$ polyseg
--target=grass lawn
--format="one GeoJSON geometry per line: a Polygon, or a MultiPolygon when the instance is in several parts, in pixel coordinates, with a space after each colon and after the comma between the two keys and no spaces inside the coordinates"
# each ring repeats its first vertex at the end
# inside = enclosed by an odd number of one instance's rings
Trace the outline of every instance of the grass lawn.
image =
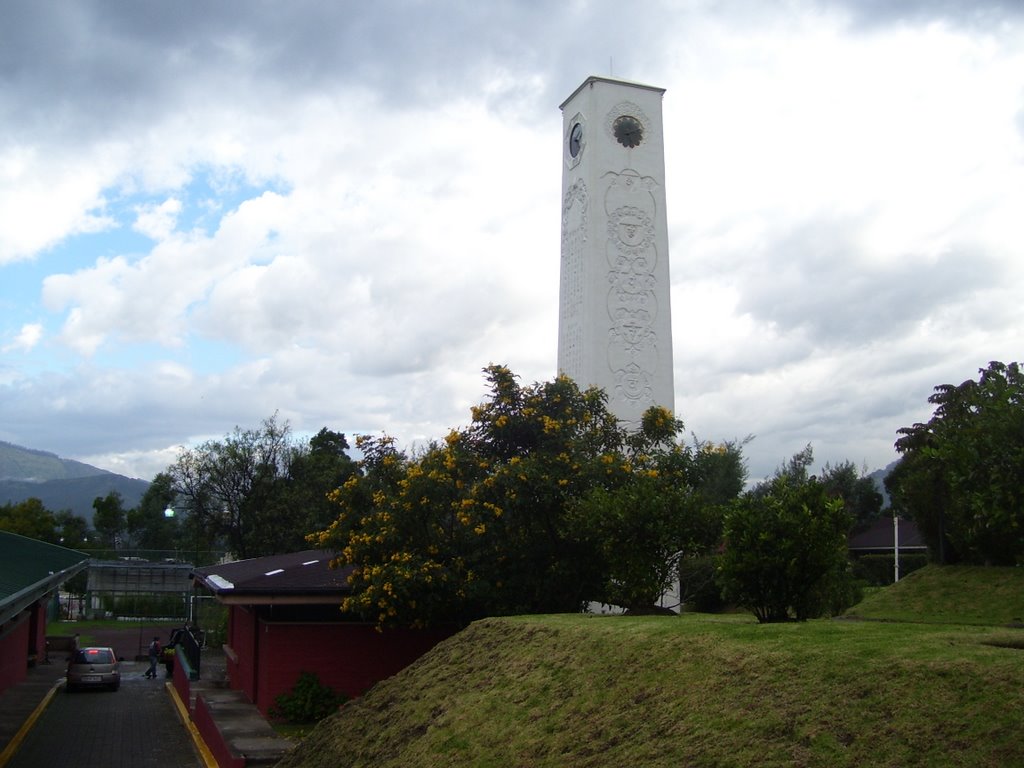
{"type": "Polygon", "coordinates": [[[163,622],[132,622],[114,619],[95,620],[64,622],[50,622],[47,626],[47,635],[52,636],[71,636],[77,633],[80,635],[79,642],[80,647],[95,643],[97,637],[96,633],[110,630],[121,631],[137,631],[141,628],[147,633],[156,628],[161,629],[161,636],[172,627],[181,627],[181,621],[163,622]]]}
{"type": "MultiPolygon", "coordinates": [[[[1024,632],[972,611],[969,623],[938,623],[949,607],[909,596],[904,601],[927,609],[911,622],[832,620],[759,626],[751,617],[695,615],[664,617],[533,616],[483,620],[474,624],[318,726],[280,766],[795,766],[1024,766],[1024,632]]],[[[948,572],[965,590],[987,590],[991,572],[978,577],[948,572]]],[[[936,587],[925,573],[921,588],[934,594],[936,587]]]]}
{"type": "Polygon", "coordinates": [[[846,615],[872,619],[899,621],[991,625],[1024,625],[1024,568],[984,568],[965,566],[929,566],[910,574],[895,585],[874,592],[849,611],[846,615]]]}

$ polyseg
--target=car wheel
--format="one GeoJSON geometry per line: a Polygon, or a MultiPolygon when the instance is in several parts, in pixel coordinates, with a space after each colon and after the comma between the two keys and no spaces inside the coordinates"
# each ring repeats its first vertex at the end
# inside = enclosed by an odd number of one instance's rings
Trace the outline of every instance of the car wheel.
{"type": "Polygon", "coordinates": [[[73,692],[74,688],[74,686],[69,683],[65,686],[66,693],[70,694],[71,693],[73,692]]]}
{"type": "Polygon", "coordinates": [[[111,685],[111,691],[114,692],[118,691],[119,687],[119,683],[115,683],[111,685]]]}

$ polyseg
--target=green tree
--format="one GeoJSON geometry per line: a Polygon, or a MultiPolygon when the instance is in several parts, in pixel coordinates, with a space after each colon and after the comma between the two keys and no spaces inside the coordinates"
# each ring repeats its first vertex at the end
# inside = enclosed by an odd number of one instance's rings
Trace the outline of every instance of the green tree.
{"type": "Polygon", "coordinates": [[[644,613],[652,610],[677,577],[681,560],[707,554],[718,539],[722,522],[713,507],[700,504],[699,497],[692,488],[664,476],[640,474],[615,490],[597,487],[573,507],[570,519],[582,536],[587,536],[603,564],[603,589],[593,597],[599,602],[625,607],[630,613],[644,613]]]}
{"type": "Polygon", "coordinates": [[[324,428],[310,439],[307,446],[293,446],[284,474],[275,479],[272,493],[267,502],[267,511],[253,537],[253,545],[259,551],[266,553],[274,551],[298,551],[306,546],[306,535],[312,532],[322,530],[332,522],[337,513],[336,505],[328,498],[330,493],[341,486],[357,469],[355,463],[348,454],[349,445],[344,434],[324,428]]]}
{"type": "MultiPolygon", "coordinates": [[[[810,443],[775,470],[774,478],[785,482],[791,485],[802,485],[810,479],[810,470],[813,464],[813,447],[810,443]]],[[[769,493],[773,488],[774,483],[761,483],[753,489],[759,493],[769,493]]]]}
{"type": "Polygon", "coordinates": [[[238,427],[222,440],[209,441],[192,450],[183,450],[166,474],[170,489],[154,481],[154,503],[147,519],[156,529],[156,509],[161,509],[168,492],[185,514],[179,538],[189,548],[225,547],[241,558],[297,551],[307,546],[306,535],[324,528],[337,516],[337,506],[327,498],[356,471],[355,462],[347,455],[348,445],[345,435],[324,428],[304,445],[293,438],[289,424],[278,420],[276,415],[264,420],[260,428],[244,430],[238,427]]]}
{"type": "Polygon", "coordinates": [[[843,499],[847,511],[850,515],[854,525],[866,524],[878,518],[881,514],[883,499],[872,478],[858,471],[852,462],[846,461],[833,466],[826,464],[818,478],[830,494],[843,499]]]}
{"type": "Polygon", "coordinates": [[[754,438],[749,436],[741,440],[716,443],[694,439],[690,454],[690,466],[687,472],[692,490],[687,502],[695,522],[703,521],[703,547],[691,546],[683,550],[683,556],[679,559],[678,582],[680,604],[689,609],[703,611],[716,610],[723,606],[720,590],[716,581],[716,550],[721,541],[723,520],[731,502],[743,492],[748,475],[742,448],[754,438]]]}
{"type": "Polygon", "coordinates": [[[711,442],[695,440],[692,451],[693,463],[691,472],[693,485],[704,503],[719,506],[729,503],[743,492],[748,475],[742,448],[754,438],[749,436],[741,441],[734,440],[716,444],[711,442]]]}
{"type": "Polygon", "coordinates": [[[276,414],[263,422],[260,428],[244,430],[238,427],[223,440],[210,440],[194,449],[183,450],[167,472],[171,476],[177,502],[187,510],[191,531],[209,550],[214,544],[223,545],[241,559],[281,552],[284,545],[263,535],[261,530],[279,523],[273,517],[281,508],[275,504],[275,484],[284,477],[295,449],[288,422],[279,422],[276,414]]]}
{"type": "Polygon", "coordinates": [[[127,530],[127,519],[121,495],[116,491],[111,491],[107,496],[94,498],[92,505],[94,510],[93,519],[93,526],[103,546],[117,548],[127,530]]]}
{"type": "MultiPolygon", "coordinates": [[[[574,611],[601,594],[604,581],[602,562],[567,513],[572,503],[595,488],[614,489],[632,478],[635,465],[626,449],[627,435],[607,408],[605,393],[595,387],[582,392],[571,379],[561,376],[552,381],[521,387],[507,368],[492,365],[487,371],[492,390],[488,401],[473,410],[473,422],[466,435],[467,448],[486,471],[461,499],[474,528],[487,529],[477,550],[478,572],[486,573],[493,612],[505,613],[574,611]]],[[[652,443],[675,431],[675,420],[660,408],[654,417],[643,420],[647,437],[652,443]]]]}
{"type": "Polygon", "coordinates": [[[964,561],[977,564],[1018,565],[1024,563],[1024,379],[1018,363],[991,362],[987,369],[979,369],[979,380],[937,386],[928,401],[936,407],[931,420],[900,429],[896,447],[902,457],[885,482],[895,509],[913,516],[924,534],[933,554],[941,562],[964,561]]]}
{"type": "Polygon", "coordinates": [[[800,469],[809,466],[810,455],[804,450],[790,464],[780,468],[775,477],[736,501],[726,516],[724,527],[725,548],[720,561],[720,581],[726,598],[753,611],[760,622],[778,622],[792,618],[802,620],[840,611],[853,601],[853,588],[847,553],[847,538],[851,521],[842,499],[832,495],[824,485],[800,469]]]}
{"type": "Polygon", "coordinates": [[[172,508],[175,497],[173,478],[165,471],[155,477],[140,500],[139,505],[126,513],[126,528],[136,546],[146,550],[165,551],[183,548],[180,539],[180,523],[176,511],[174,517],[168,517],[165,513],[168,508],[172,508]]]}
{"type": "Polygon", "coordinates": [[[567,378],[523,388],[507,368],[493,365],[486,370],[491,392],[488,401],[473,409],[471,427],[450,434],[412,458],[395,449],[392,438],[357,438],[357,446],[363,454],[359,470],[333,495],[340,515],[317,541],[339,553],[338,564],[355,566],[350,580],[354,594],[343,607],[375,619],[379,624],[416,623],[536,610],[577,610],[595,589],[599,579],[594,559],[578,552],[582,544],[566,520],[567,502],[595,485],[613,483],[629,474],[620,450],[624,437],[606,408],[603,394],[596,390],[582,392],[567,378]]]}
{"type": "Polygon", "coordinates": [[[83,517],[78,516],[67,510],[63,510],[54,515],[57,541],[61,546],[73,549],[79,549],[88,548],[90,532],[87,521],[83,517]]]}
{"type": "Polygon", "coordinates": [[[59,543],[56,518],[53,513],[46,509],[41,500],[33,497],[19,503],[8,503],[0,507],[0,530],[51,543],[59,543]]]}
{"type": "Polygon", "coordinates": [[[567,377],[523,387],[503,365],[485,369],[490,391],[484,403],[472,409],[472,423],[411,457],[396,449],[392,438],[356,438],[363,456],[358,468],[332,496],[339,517],[313,540],[337,554],[336,564],[349,567],[353,594],[342,606],[382,624],[423,624],[446,619],[466,620],[483,615],[579,610],[587,601],[608,602],[612,596],[635,605],[655,600],[666,573],[700,526],[666,517],[691,514],[688,480],[689,452],[671,443],[682,425],[662,408],[646,412],[640,434],[627,434],[607,408],[604,393],[596,389],[582,391],[567,377]],[[629,546],[612,547],[609,537],[635,533],[629,546]]]}

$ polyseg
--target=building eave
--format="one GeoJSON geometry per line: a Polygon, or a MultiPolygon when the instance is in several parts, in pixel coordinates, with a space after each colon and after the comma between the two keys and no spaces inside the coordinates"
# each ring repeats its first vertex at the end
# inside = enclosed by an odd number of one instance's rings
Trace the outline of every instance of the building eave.
{"type": "Polygon", "coordinates": [[[576,97],[579,92],[596,83],[605,83],[621,85],[623,84],[650,91],[661,94],[665,94],[666,88],[652,86],[637,82],[618,78],[597,76],[590,76],[573,91],[573,93],[560,104],[559,109],[564,110],[565,106],[576,97]]]}
{"type": "Polygon", "coordinates": [[[38,601],[60,587],[65,582],[86,568],[90,562],[87,558],[81,561],[49,576],[5,598],[0,604],[0,625],[4,624],[38,601]]]}

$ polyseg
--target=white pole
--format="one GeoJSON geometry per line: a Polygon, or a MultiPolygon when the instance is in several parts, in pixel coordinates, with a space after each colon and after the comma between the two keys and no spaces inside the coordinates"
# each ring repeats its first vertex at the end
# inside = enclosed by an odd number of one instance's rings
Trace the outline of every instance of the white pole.
{"type": "Polygon", "coordinates": [[[893,515],[894,535],[894,583],[899,581],[900,577],[899,558],[899,519],[897,515],[893,515]]]}

